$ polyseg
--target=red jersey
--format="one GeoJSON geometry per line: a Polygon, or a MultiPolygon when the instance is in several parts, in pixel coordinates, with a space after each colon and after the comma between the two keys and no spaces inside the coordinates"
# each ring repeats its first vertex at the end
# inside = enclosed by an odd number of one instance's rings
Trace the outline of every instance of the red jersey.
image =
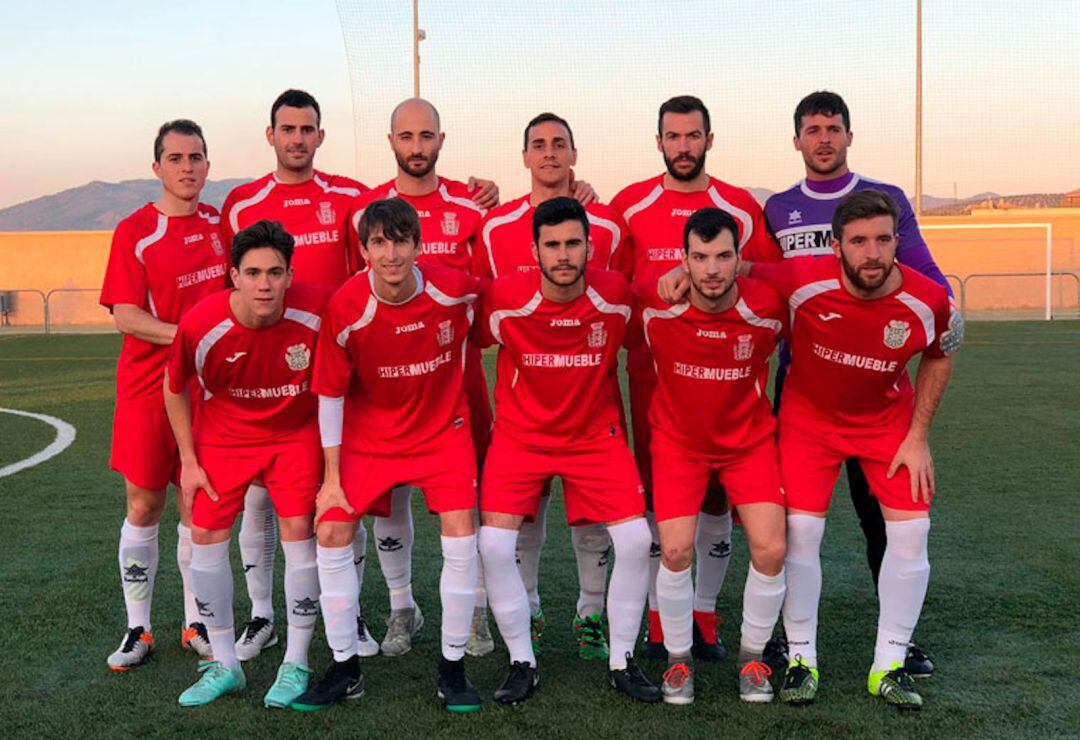
{"type": "Polygon", "coordinates": [[[347,220],[349,208],[354,199],[367,190],[366,186],[349,178],[316,172],[311,179],[299,184],[285,184],[278,181],[274,172],[252,182],[238,186],[229,193],[223,205],[222,232],[229,247],[237,232],[261,220],[277,221],[295,238],[295,248],[292,263],[295,275],[294,282],[319,283],[335,289],[362,265],[357,255],[349,253],[347,239],[347,220]]]}
{"type": "MultiPolygon", "coordinates": [[[[526,195],[491,210],[480,225],[481,245],[474,257],[474,273],[489,278],[501,277],[517,271],[538,271],[537,261],[531,250],[533,241],[532,222],[533,207],[530,202],[530,196],[526,195]]],[[[628,232],[623,220],[613,207],[593,202],[585,207],[589,222],[589,236],[593,251],[588,264],[592,267],[604,270],[608,269],[617,255],[627,247],[628,232]]]]}
{"type": "Polygon", "coordinates": [[[771,406],[764,392],[768,382],[769,360],[785,322],[786,306],[778,294],[763,282],[739,277],[736,283],[740,295],[734,306],[720,313],[705,313],[688,302],[672,305],[659,299],[655,286],[636,286],[643,332],[654,361],[658,380],[649,411],[650,426],[685,448],[709,456],[749,449],[776,432],[771,406]]]}
{"type": "Polygon", "coordinates": [[[350,209],[348,237],[350,253],[360,255],[358,227],[365,208],[376,200],[398,197],[406,201],[417,210],[421,226],[421,247],[417,262],[421,264],[439,264],[467,273],[473,270],[473,252],[478,241],[479,225],[486,211],[472,201],[466,183],[439,178],[438,188],[429,194],[417,196],[397,192],[394,179],[354,199],[350,209]]]}
{"type": "Polygon", "coordinates": [[[630,287],[619,273],[590,269],[585,272],[586,293],[569,303],[558,303],[542,298],[540,271],[512,273],[491,283],[484,295],[479,333],[483,344],[499,344],[495,395],[496,429],[530,447],[557,448],[621,427],[619,388],[613,380],[618,356],[632,311],[630,287]]]}
{"type": "MultiPolygon", "coordinates": [[[[99,302],[111,310],[118,304],[129,304],[139,307],[164,322],[178,324],[182,316],[204,297],[220,290],[227,263],[226,251],[219,229],[219,215],[213,207],[200,203],[195,214],[189,216],[169,217],[160,212],[151,202],[119,223],[114,231],[108,263],[99,302]]],[[[168,345],[157,345],[125,334],[117,368],[117,401],[162,408],[163,374],[169,351],[168,345]]]]}
{"type": "Polygon", "coordinates": [[[762,209],[748,191],[711,177],[706,190],[687,192],[665,189],[663,174],[625,188],[616,195],[611,204],[622,216],[629,229],[632,249],[624,250],[612,266],[641,283],[657,279],[684,259],[683,234],[686,221],[695,211],[708,207],[717,207],[731,214],[739,224],[739,244],[741,256],[752,261],[774,261],[782,258],[782,254],[767,228],[762,209]]]}
{"type": "Polygon", "coordinates": [[[773,285],[788,301],[791,330],[791,365],[784,387],[783,412],[805,403],[845,428],[845,433],[878,432],[881,427],[900,423],[907,424],[913,407],[914,392],[906,367],[913,356],[922,353],[935,359],[946,355],[941,346],[942,335],[949,331],[950,305],[947,290],[930,279],[896,262],[903,281],[895,292],[869,301],[852,295],[843,287],[839,259],[792,259],[772,264],[754,263],[750,274],[773,285]]]}
{"type": "Polygon", "coordinates": [[[311,391],[313,356],[328,292],[321,287],[301,285],[286,290],[284,316],[272,326],[252,330],[240,324],[231,310],[230,297],[234,291],[221,291],[201,301],[182,319],[168,359],[169,382],[172,393],[180,393],[193,377],[201,390],[200,406],[194,431],[197,444],[212,446],[255,446],[303,432],[317,433],[317,398],[311,391]]]}
{"type": "Polygon", "coordinates": [[[326,312],[316,366],[315,390],[320,396],[345,397],[343,445],[351,451],[384,456],[425,453],[443,431],[470,422],[463,387],[463,348],[471,327],[479,280],[449,268],[429,264],[415,267],[418,291],[404,303],[390,304],[380,299],[374,291],[372,272],[355,275],[333,296],[326,312]]]}

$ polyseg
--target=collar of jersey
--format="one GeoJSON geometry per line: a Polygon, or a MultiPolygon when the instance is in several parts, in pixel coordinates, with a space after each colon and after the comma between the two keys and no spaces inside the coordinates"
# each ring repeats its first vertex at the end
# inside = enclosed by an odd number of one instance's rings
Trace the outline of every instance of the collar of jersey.
{"type": "Polygon", "coordinates": [[[414,293],[404,300],[396,303],[384,300],[378,294],[374,286],[374,274],[372,270],[368,270],[369,283],[372,295],[380,302],[390,306],[399,306],[409,302],[417,296],[424,292],[425,286],[423,276],[418,267],[414,264],[412,269],[416,282],[416,289],[414,293]]]}
{"type": "Polygon", "coordinates": [[[817,200],[835,200],[843,197],[852,192],[860,180],[860,176],[856,173],[852,173],[852,179],[846,186],[835,192],[830,193],[818,192],[813,190],[808,186],[805,177],[799,184],[801,192],[808,197],[817,200]]]}

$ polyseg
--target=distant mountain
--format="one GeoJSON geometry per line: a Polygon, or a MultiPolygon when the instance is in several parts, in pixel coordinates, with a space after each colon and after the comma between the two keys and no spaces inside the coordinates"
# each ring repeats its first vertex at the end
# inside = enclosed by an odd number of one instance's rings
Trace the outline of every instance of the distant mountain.
{"type": "MultiPolygon", "coordinates": [[[[0,231],[111,230],[126,216],[147,202],[155,200],[162,190],[158,179],[138,179],[112,183],[95,181],[51,195],[38,198],[0,210],[0,231]]],[[[232,188],[250,180],[244,179],[229,179],[218,181],[208,181],[202,194],[202,201],[219,208],[232,188]]]]}

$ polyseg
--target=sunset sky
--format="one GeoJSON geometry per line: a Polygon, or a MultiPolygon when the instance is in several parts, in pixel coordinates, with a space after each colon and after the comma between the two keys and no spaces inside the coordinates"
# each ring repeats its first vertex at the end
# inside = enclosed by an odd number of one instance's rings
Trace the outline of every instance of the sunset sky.
{"type": "MultiPolygon", "coordinates": [[[[439,107],[448,136],[439,171],[462,180],[472,173],[498,180],[506,199],[525,191],[529,182],[520,162],[522,126],[534,114],[550,109],[571,121],[579,151],[578,173],[608,199],[623,185],[659,172],[663,166],[653,142],[657,105],[673,94],[697,93],[712,110],[716,143],[707,167],[715,175],[740,185],[781,189],[802,176],[801,162],[791,146],[793,108],[801,96],[817,88],[839,91],[852,108],[855,142],[849,157],[855,170],[914,189],[915,0],[790,0],[703,2],[623,0],[535,0],[531,2],[421,0],[422,93],[439,107]]],[[[0,69],[6,93],[0,116],[9,144],[0,177],[0,208],[94,180],[114,181],[149,176],[155,128],[166,119],[191,116],[205,127],[214,179],[260,176],[273,167],[273,156],[263,137],[272,98],[288,86],[306,88],[322,102],[327,140],[315,163],[322,170],[352,175],[373,186],[395,172],[385,137],[389,111],[412,90],[410,0],[345,0],[348,33],[359,53],[347,60],[338,8],[333,0],[302,3],[275,0],[171,3],[100,0],[83,3],[44,2],[7,11],[0,32],[0,69]],[[354,110],[349,63],[359,70],[359,103],[354,110]]],[[[1074,0],[1036,0],[1021,4],[999,0],[924,0],[925,193],[945,196],[981,193],[1059,192],[1080,187],[1080,15],[1074,0]]]]}

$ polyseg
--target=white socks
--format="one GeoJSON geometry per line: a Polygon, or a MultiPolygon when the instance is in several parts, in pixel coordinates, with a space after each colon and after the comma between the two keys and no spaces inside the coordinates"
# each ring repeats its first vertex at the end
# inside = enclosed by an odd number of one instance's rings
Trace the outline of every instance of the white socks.
{"type": "Polygon", "coordinates": [[[319,579],[316,558],[316,541],[313,537],[304,541],[282,542],[285,559],[284,587],[287,611],[288,635],[284,661],[307,667],[308,663],[308,652],[316,622],[319,602],[319,579]]]}
{"type": "Polygon", "coordinates": [[[650,548],[648,592],[648,607],[651,612],[659,612],[657,589],[657,581],[659,569],[661,562],[661,549],[659,533],[654,514],[650,512],[646,512],[645,516],[650,532],[651,539],[650,548]]]}
{"type": "Polygon", "coordinates": [[[353,544],[353,556],[359,587],[362,593],[366,559],[366,550],[368,538],[367,531],[362,520],[357,523],[357,530],[353,544]]]}
{"type": "Polygon", "coordinates": [[[448,660],[457,661],[464,657],[465,647],[471,632],[471,624],[476,598],[476,587],[478,567],[478,547],[476,534],[463,537],[441,537],[443,564],[440,580],[440,593],[442,608],[442,656],[448,660]]]}
{"type": "Polygon", "coordinates": [[[191,584],[190,569],[192,554],[191,528],[179,523],[177,529],[178,538],[177,543],[177,562],[182,580],[184,607],[184,628],[189,627],[192,623],[201,621],[198,616],[194,598],[194,592],[191,584]]]}
{"type": "Polygon", "coordinates": [[[197,602],[199,620],[206,625],[214,659],[227,668],[235,668],[239,663],[236,655],[233,616],[233,581],[229,558],[229,540],[208,545],[193,544],[192,549],[191,578],[197,602]]]}
{"type": "Polygon", "coordinates": [[[692,645],[693,611],[693,602],[694,592],[690,568],[680,571],[671,571],[661,562],[658,569],[655,587],[663,634],[663,643],[670,656],[686,656],[690,654],[692,645]]]}
{"type": "Polygon", "coordinates": [[[125,519],[120,531],[118,555],[122,587],[125,601],[129,629],[141,626],[147,631],[151,631],[150,613],[154,582],[159,559],[158,536],[158,524],[147,527],[137,527],[131,524],[125,519]]]}
{"type": "Polygon", "coordinates": [[[609,555],[611,540],[604,525],[595,524],[585,526],[571,527],[571,536],[577,564],[579,587],[579,598],[577,604],[577,616],[584,617],[601,614],[604,606],[609,555]]]}
{"type": "Polygon", "coordinates": [[[715,612],[717,598],[723,586],[730,560],[732,529],[732,517],[730,512],[717,516],[701,512],[698,516],[695,536],[696,570],[694,593],[694,610],[711,613],[715,612]]]}
{"type": "Polygon", "coordinates": [[[787,585],[787,594],[783,606],[783,617],[791,659],[800,656],[808,667],[817,667],[816,640],[819,601],[821,592],[822,574],[820,560],[820,549],[825,527],[825,518],[806,515],[787,515],[787,551],[785,565],[787,585]]]}
{"type": "Polygon", "coordinates": [[[319,600],[321,605],[327,641],[336,662],[342,662],[358,654],[357,614],[359,595],[359,584],[353,561],[353,546],[337,547],[326,547],[316,545],[318,576],[321,593],[319,600]]]}
{"type": "Polygon", "coordinates": [[[615,558],[607,600],[607,612],[610,630],[610,649],[609,668],[618,670],[626,667],[626,657],[633,654],[640,629],[642,612],[647,598],[651,535],[645,519],[641,518],[607,527],[614,548],[615,558]]]}
{"type": "Polygon", "coordinates": [[[391,516],[374,518],[373,533],[376,539],[378,557],[389,592],[391,610],[407,609],[415,606],[412,593],[411,562],[413,548],[414,532],[411,504],[411,486],[399,486],[391,490],[391,516]]]}
{"type": "Polygon", "coordinates": [[[928,559],[928,537],[930,522],[927,517],[903,521],[885,521],[887,543],[878,581],[880,607],[873,671],[890,670],[895,663],[903,664],[909,642],[920,615],[929,582],[930,566],[928,559]]]}
{"type": "Polygon", "coordinates": [[[251,619],[262,617],[273,622],[272,588],[274,561],[278,538],[275,512],[267,490],[264,486],[252,484],[247,489],[238,537],[248,594],[251,601],[251,619]]]}
{"type": "Polygon", "coordinates": [[[489,526],[482,526],[479,535],[479,546],[484,572],[489,608],[495,619],[500,633],[507,647],[511,662],[524,662],[536,666],[530,631],[530,611],[528,598],[520,572],[514,563],[518,532],[489,526]]]}
{"type": "Polygon", "coordinates": [[[540,613],[541,607],[538,585],[541,551],[546,539],[546,518],[550,500],[549,496],[541,496],[533,522],[524,522],[517,538],[516,553],[518,568],[528,595],[530,614],[534,615],[540,613]]]}
{"type": "Polygon", "coordinates": [[[786,585],[786,577],[783,568],[777,575],[768,576],[757,571],[751,562],[749,566],[743,594],[743,610],[739,658],[760,661],[766,644],[771,637],[785,599],[786,585]]]}

